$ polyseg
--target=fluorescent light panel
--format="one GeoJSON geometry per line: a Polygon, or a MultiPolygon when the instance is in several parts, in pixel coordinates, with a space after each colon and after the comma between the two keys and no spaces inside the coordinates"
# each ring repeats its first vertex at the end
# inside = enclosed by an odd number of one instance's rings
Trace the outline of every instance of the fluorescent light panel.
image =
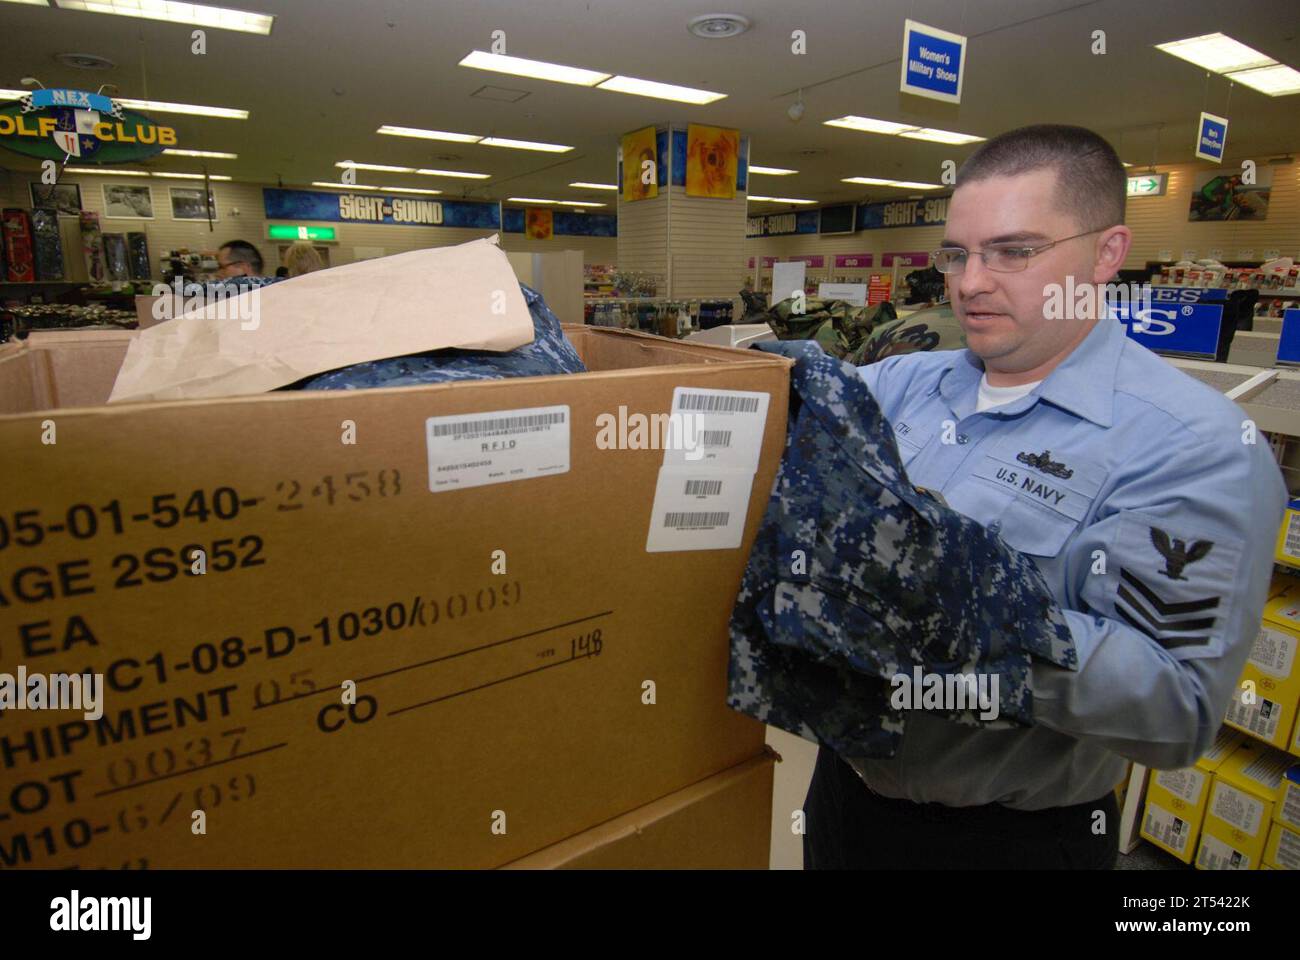
{"type": "Polygon", "coordinates": [[[240,109],[136,99],[113,97],[110,98],[130,109],[146,110],[158,113],[172,113],[228,119],[248,120],[249,111],[240,109]]]}
{"type": "Polygon", "coordinates": [[[1240,83],[1270,96],[1282,96],[1300,93],[1300,71],[1281,63],[1269,66],[1230,73],[1226,76],[1234,82],[1240,83]]]}
{"type": "MultiPolygon", "coordinates": [[[[165,178],[203,180],[205,175],[198,173],[160,172],[151,172],[151,176],[165,178]]],[[[227,175],[214,175],[207,176],[207,179],[214,181],[229,181],[233,178],[227,175]]]]}
{"type": "Polygon", "coordinates": [[[384,191],[403,193],[429,195],[440,195],[443,191],[432,189],[414,188],[391,186],[384,186],[379,188],[384,191]]]}
{"type": "Polygon", "coordinates": [[[483,145],[547,152],[570,152],[575,147],[549,143],[497,137],[485,137],[478,142],[483,145]]]}
{"type": "Polygon", "coordinates": [[[1154,45],[1158,49],[1213,72],[1222,73],[1275,64],[1274,59],[1223,34],[1217,32],[1210,34],[1154,45]]]}
{"type": "Polygon", "coordinates": [[[579,181],[568,184],[570,187],[586,189],[614,191],[618,189],[617,185],[613,184],[603,184],[588,182],[583,182],[579,181]]]}
{"type": "Polygon", "coordinates": [[[851,178],[842,178],[842,182],[860,184],[885,186],[909,189],[941,189],[941,185],[908,181],[904,181],[867,177],[853,177],[851,178]]]}
{"type": "Polygon", "coordinates": [[[52,0],[59,9],[155,20],[264,35],[270,34],[275,18],[270,15],[172,0],[52,0]]]}
{"type": "Polygon", "coordinates": [[[812,200],[791,198],[773,197],[751,195],[746,198],[750,201],[793,204],[800,205],[813,204],[817,201],[812,200]]]}
{"type": "Polygon", "coordinates": [[[563,205],[590,208],[595,208],[606,207],[605,203],[585,201],[558,201],[563,205]]]}
{"type": "Polygon", "coordinates": [[[798,173],[798,171],[793,169],[762,166],[756,165],[750,165],[748,168],[749,172],[754,174],[784,176],[798,173]]]}
{"type": "Polygon", "coordinates": [[[136,176],[151,176],[148,171],[127,170],[119,169],[105,169],[73,167],[65,167],[64,172],[71,173],[97,175],[136,176]]]}
{"type": "Polygon", "coordinates": [[[415,168],[379,164],[361,163],[353,161],[340,161],[335,164],[336,167],[368,170],[373,171],[407,173],[413,173],[415,168]]]}
{"type": "Polygon", "coordinates": [[[987,138],[933,128],[926,128],[872,118],[849,115],[834,120],[824,121],[824,125],[840,127],[865,132],[900,136],[914,139],[958,145],[983,141],[987,138]]]}
{"type": "Polygon", "coordinates": [[[380,125],[376,132],[380,134],[467,143],[478,143],[482,138],[478,135],[473,135],[390,125],[380,125]]]}
{"type": "Polygon", "coordinates": [[[491,53],[475,50],[460,61],[458,65],[501,73],[591,87],[609,78],[610,74],[569,66],[491,53]]]}
{"type": "Polygon", "coordinates": [[[599,89],[659,99],[702,105],[710,104],[726,97],[728,95],[698,89],[622,76],[615,76],[598,84],[599,89]]]}
{"type": "Polygon", "coordinates": [[[461,171],[455,171],[436,169],[421,168],[414,171],[414,172],[421,175],[450,177],[474,179],[488,179],[491,175],[461,171]]]}
{"type": "Polygon", "coordinates": [[[163,150],[163,154],[168,155],[195,157],[217,159],[237,159],[238,155],[234,153],[168,148],[163,150]]]}
{"type": "Polygon", "coordinates": [[[313,181],[311,185],[316,186],[334,188],[346,190],[376,190],[380,187],[358,184],[350,184],[334,182],[313,181]]]}
{"type": "Polygon", "coordinates": [[[543,204],[554,204],[559,202],[555,200],[536,198],[518,197],[511,197],[507,198],[508,202],[543,204]]]}

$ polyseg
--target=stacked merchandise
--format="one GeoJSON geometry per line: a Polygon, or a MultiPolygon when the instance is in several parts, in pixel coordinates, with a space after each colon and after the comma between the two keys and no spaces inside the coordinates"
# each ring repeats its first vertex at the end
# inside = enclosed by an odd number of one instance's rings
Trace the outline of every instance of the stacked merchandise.
{"type": "Polygon", "coordinates": [[[82,237],[83,254],[89,279],[93,283],[103,283],[106,277],[102,236],[98,214],[88,211],[82,211],[79,218],[82,237]]]}
{"type": "Polygon", "coordinates": [[[152,275],[151,268],[149,261],[147,239],[146,234],[142,232],[132,232],[127,234],[127,240],[129,255],[130,278],[134,280],[150,279],[152,275]]]}
{"type": "Polygon", "coordinates": [[[1296,654],[1300,639],[1300,580],[1279,576],[1274,582],[1271,596],[1264,609],[1262,624],[1225,717],[1226,724],[1283,751],[1293,742],[1297,726],[1296,718],[1300,702],[1300,657],[1296,654]]]}
{"type": "Polygon", "coordinates": [[[1209,801],[1204,818],[1195,866],[1204,870],[1258,870],[1264,858],[1272,826],[1279,813],[1286,817],[1284,783],[1288,782],[1288,772],[1296,767],[1294,758],[1247,738],[1215,770],[1209,801]]]}
{"type": "Polygon", "coordinates": [[[56,210],[32,210],[31,216],[34,240],[34,268],[36,279],[43,281],[53,281],[62,280],[64,276],[62,247],[56,210]]]}
{"type": "Polygon", "coordinates": [[[1188,864],[1193,860],[1209,800],[1214,773],[1223,762],[1246,739],[1239,734],[1221,728],[1210,750],[1193,766],[1178,770],[1152,771],[1147,787],[1146,802],[1140,834],[1150,842],[1188,864]]]}
{"type": "Polygon", "coordinates": [[[108,279],[118,281],[126,281],[130,276],[128,261],[127,243],[124,234],[112,233],[102,234],[105,263],[108,279]]]}
{"type": "Polygon", "coordinates": [[[19,209],[5,209],[0,217],[0,227],[3,231],[3,241],[5,260],[7,267],[6,279],[10,282],[31,282],[35,280],[33,241],[31,221],[26,211],[19,209]]]}

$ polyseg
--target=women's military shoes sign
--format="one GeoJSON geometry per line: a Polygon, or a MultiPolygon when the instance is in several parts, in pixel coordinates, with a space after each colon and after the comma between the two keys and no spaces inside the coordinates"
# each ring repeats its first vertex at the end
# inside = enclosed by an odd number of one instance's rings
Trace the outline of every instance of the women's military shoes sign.
{"type": "Polygon", "coordinates": [[[108,97],[83,91],[41,88],[0,109],[0,145],[27,156],[61,161],[70,156],[83,163],[110,164],[131,162],[159,154],[165,148],[177,145],[175,128],[156,124],[144,115],[126,109],[108,97]]]}

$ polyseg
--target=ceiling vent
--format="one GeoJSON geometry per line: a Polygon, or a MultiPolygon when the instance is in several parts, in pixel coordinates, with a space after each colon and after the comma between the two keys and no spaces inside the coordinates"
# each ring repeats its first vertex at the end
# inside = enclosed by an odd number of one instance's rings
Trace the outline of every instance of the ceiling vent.
{"type": "Polygon", "coordinates": [[[517,102],[528,96],[530,91],[486,85],[469,95],[473,98],[512,103],[517,102]]]}
{"type": "Polygon", "coordinates": [[[79,53],[61,53],[54,56],[54,60],[65,66],[80,70],[95,71],[110,70],[116,68],[116,63],[104,57],[91,54],[79,53]]]}
{"type": "Polygon", "coordinates": [[[746,17],[736,14],[706,14],[692,19],[688,25],[688,31],[695,36],[707,39],[722,39],[737,36],[747,31],[751,24],[746,17]]]}

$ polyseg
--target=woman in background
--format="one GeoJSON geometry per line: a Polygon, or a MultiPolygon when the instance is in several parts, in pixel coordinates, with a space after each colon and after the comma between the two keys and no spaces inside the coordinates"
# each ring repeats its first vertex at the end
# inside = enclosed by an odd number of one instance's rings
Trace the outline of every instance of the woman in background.
{"type": "Polygon", "coordinates": [[[287,269],[287,276],[291,278],[326,268],[324,264],[316,250],[309,242],[300,241],[292,244],[285,253],[283,259],[284,265],[287,269]]]}

